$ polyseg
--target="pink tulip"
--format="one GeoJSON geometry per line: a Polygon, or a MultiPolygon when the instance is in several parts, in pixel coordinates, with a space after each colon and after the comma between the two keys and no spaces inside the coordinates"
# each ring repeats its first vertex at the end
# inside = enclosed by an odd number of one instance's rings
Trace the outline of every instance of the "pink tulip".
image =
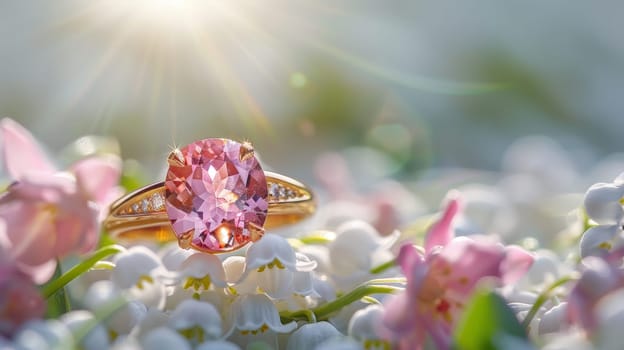
{"type": "Polygon", "coordinates": [[[105,216],[108,205],[120,191],[116,185],[120,174],[120,160],[114,157],[95,157],[82,160],[71,166],[69,172],[58,172],[41,150],[32,135],[17,123],[9,119],[5,119],[0,122],[0,139],[2,146],[4,168],[15,181],[0,198],[0,218],[6,223],[6,231],[0,234],[0,247],[17,265],[20,269],[31,276],[35,282],[42,283],[48,280],[52,275],[56,266],[56,260],[72,253],[84,253],[94,249],[99,238],[99,221],[105,216]]]}
{"type": "Polygon", "coordinates": [[[499,283],[512,283],[524,274],[532,264],[533,258],[529,253],[517,246],[505,246],[482,237],[455,237],[452,225],[455,217],[461,208],[461,203],[456,193],[452,193],[440,220],[433,225],[426,236],[424,252],[409,244],[402,246],[398,257],[398,261],[408,281],[405,291],[391,299],[387,304],[383,324],[400,349],[421,349],[426,337],[430,336],[439,349],[449,349],[453,330],[477,284],[485,278],[489,278],[499,283]]]}

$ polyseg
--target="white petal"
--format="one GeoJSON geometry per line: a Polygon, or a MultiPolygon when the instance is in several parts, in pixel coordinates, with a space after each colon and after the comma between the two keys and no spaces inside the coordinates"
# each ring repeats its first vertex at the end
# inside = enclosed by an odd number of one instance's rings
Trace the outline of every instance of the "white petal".
{"type": "Polygon", "coordinates": [[[624,172],[623,172],[616,177],[613,182],[616,186],[624,185],[624,172]]]}
{"type": "Polygon", "coordinates": [[[596,315],[598,315],[598,322],[599,324],[598,331],[595,338],[598,344],[598,348],[606,350],[618,350],[622,349],[622,325],[624,321],[624,290],[619,290],[608,295],[601,300],[596,307],[596,315]]]}
{"type": "Polygon", "coordinates": [[[149,308],[163,309],[165,305],[166,299],[166,287],[156,279],[154,282],[145,282],[142,284],[142,288],[135,286],[125,291],[127,298],[131,300],[135,300],[139,301],[149,308]]]}
{"type": "MultiPolygon", "coordinates": [[[[81,348],[88,350],[97,350],[101,349],[104,350],[109,348],[109,340],[107,332],[101,324],[95,324],[86,335],[80,341],[81,348]]],[[[83,310],[78,310],[76,311],[71,311],[61,316],[60,321],[66,325],[74,335],[83,331],[84,328],[92,324],[95,320],[94,315],[90,312],[83,310]]]]}
{"type": "Polygon", "coordinates": [[[266,294],[275,299],[281,299],[289,297],[294,293],[293,284],[294,272],[286,269],[280,269],[276,267],[271,268],[267,268],[263,271],[257,273],[257,279],[258,285],[266,294]]]}
{"type": "Polygon", "coordinates": [[[29,350],[37,350],[58,348],[61,349],[65,348],[69,349],[74,347],[74,338],[70,331],[64,324],[59,321],[50,319],[45,321],[39,320],[29,322],[22,326],[16,333],[13,338],[14,344],[18,345],[20,349],[29,350]]]}
{"type": "Polygon", "coordinates": [[[313,260],[308,257],[304,254],[300,253],[296,253],[296,270],[299,271],[304,271],[308,272],[313,270],[317,267],[317,263],[313,260]]]}
{"type": "Polygon", "coordinates": [[[177,332],[168,328],[160,327],[162,328],[157,328],[151,331],[141,340],[141,344],[144,350],[169,350],[173,349],[180,350],[191,350],[192,348],[188,341],[177,332]]]}
{"type": "Polygon", "coordinates": [[[299,295],[305,296],[309,296],[317,298],[321,296],[315,291],[314,286],[313,272],[302,272],[298,271],[293,274],[293,292],[299,295]]]}
{"type": "Polygon", "coordinates": [[[225,259],[223,263],[223,267],[225,272],[226,280],[229,283],[234,283],[238,281],[242,277],[245,270],[245,264],[246,260],[245,257],[239,256],[230,256],[225,259]]]}
{"type": "Polygon", "coordinates": [[[331,324],[327,322],[320,322],[316,323],[312,323],[301,326],[299,329],[290,335],[287,346],[287,350],[314,350],[316,346],[330,339],[342,336],[342,334],[331,324]]]}
{"type": "Polygon", "coordinates": [[[379,329],[379,323],[383,316],[384,308],[380,305],[370,305],[354,313],[349,323],[348,330],[349,335],[359,341],[373,340],[382,339],[377,333],[377,329],[379,329]]]}
{"type": "Polygon", "coordinates": [[[268,264],[272,262],[277,258],[286,268],[292,271],[296,270],[296,261],[295,252],[286,239],[274,234],[266,234],[258,241],[249,246],[246,253],[246,271],[252,270],[268,264]]]}
{"type": "Polygon", "coordinates": [[[621,204],[619,202],[624,195],[624,186],[620,185],[620,186],[608,183],[598,183],[591,186],[587,191],[585,195],[584,204],[587,214],[591,219],[600,224],[609,225],[616,225],[620,223],[624,215],[624,211],[621,204]]]}
{"type": "Polygon", "coordinates": [[[603,255],[611,250],[615,243],[617,237],[622,231],[619,225],[608,226],[600,225],[601,226],[596,226],[589,229],[583,234],[580,244],[580,251],[581,257],[594,256],[598,256],[603,255]]]}
{"type": "Polygon", "coordinates": [[[149,308],[143,320],[139,324],[131,333],[132,336],[136,338],[142,338],[147,334],[154,329],[166,326],[170,317],[165,313],[157,309],[149,308]]]}
{"type": "Polygon", "coordinates": [[[284,325],[281,322],[279,314],[274,305],[269,298],[261,294],[253,294],[239,297],[232,306],[232,313],[234,316],[234,328],[241,330],[255,330],[260,329],[264,323],[272,330],[278,333],[289,333],[297,327],[294,321],[284,325]]]}
{"type": "Polygon", "coordinates": [[[199,345],[196,349],[197,350],[240,350],[241,348],[237,345],[231,342],[220,340],[218,341],[211,341],[205,342],[199,345]]]}
{"type": "Polygon", "coordinates": [[[180,274],[183,278],[187,277],[202,278],[209,274],[211,282],[217,286],[222,288],[226,286],[226,278],[224,269],[222,264],[218,257],[214,255],[198,252],[187,257],[187,259],[183,262],[179,268],[180,274]]]}
{"type": "Polygon", "coordinates": [[[111,280],[119,287],[123,289],[129,288],[136,284],[141,276],[150,276],[154,270],[161,267],[161,263],[159,257],[153,252],[147,248],[142,246],[133,246],[125,252],[120,253],[116,255],[113,261],[116,266],[112,273],[111,280]]]}
{"type": "Polygon", "coordinates": [[[181,303],[171,314],[169,321],[169,326],[176,330],[183,330],[195,327],[201,327],[205,333],[206,339],[218,339],[222,334],[222,325],[221,318],[216,308],[212,305],[208,303],[199,301],[193,299],[189,299],[181,303]]]}
{"type": "Polygon", "coordinates": [[[348,276],[360,271],[368,271],[371,267],[371,254],[380,246],[379,237],[376,230],[370,225],[362,221],[350,221],[340,226],[337,232],[337,237],[329,246],[329,254],[333,273],[340,276],[348,276]]]}
{"type": "MultiPolygon", "coordinates": [[[[127,334],[140,322],[147,312],[146,306],[137,301],[131,301],[114,312],[111,316],[107,318],[105,322],[108,328],[119,334],[127,334]]],[[[123,299],[121,292],[111,281],[98,281],[89,288],[83,300],[85,306],[94,312],[105,309],[118,302],[123,299]]]]}
{"type": "Polygon", "coordinates": [[[158,254],[161,258],[162,263],[164,267],[171,271],[177,271],[180,267],[182,263],[186,260],[188,256],[194,254],[194,251],[192,250],[181,249],[177,242],[172,242],[161,249],[158,254]]]}
{"type": "Polygon", "coordinates": [[[564,302],[560,304],[553,307],[549,310],[544,313],[540,319],[539,324],[538,330],[538,334],[542,335],[547,333],[551,333],[558,332],[564,329],[566,325],[566,318],[567,304],[568,303],[564,302]]]}

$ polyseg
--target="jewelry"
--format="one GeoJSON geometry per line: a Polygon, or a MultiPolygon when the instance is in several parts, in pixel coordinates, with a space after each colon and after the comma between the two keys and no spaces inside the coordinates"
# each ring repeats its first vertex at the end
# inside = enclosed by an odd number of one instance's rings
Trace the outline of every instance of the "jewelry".
{"type": "Polygon", "coordinates": [[[204,139],[172,151],[167,160],[169,166],[165,180],[139,189],[121,198],[111,205],[110,212],[103,225],[113,237],[123,241],[146,239],[163,242],[177,238],[180,246],[185,249],[191,248],[208,253],[221,253],[236,250],[250,242],[260,240],[266,228],[273,228],[297,222],[311,215],[316,210],[312,192],[300,182],[279,174],[263,171],[250,143],[241,143],[226,139],[204,139]]]}

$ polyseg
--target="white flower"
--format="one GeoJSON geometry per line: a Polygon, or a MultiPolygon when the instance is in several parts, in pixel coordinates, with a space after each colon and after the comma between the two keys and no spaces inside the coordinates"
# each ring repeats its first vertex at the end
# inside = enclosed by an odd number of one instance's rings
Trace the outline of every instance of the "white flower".
{"type": "Polygon", "coordinates": [[[371,278],[370,269],[375,266],[393,259],[394,255],[390,252],[388,248],[393,245],[398,237],[397,234],[382,238],[375,229],[369,224],[363,221],[349,221],[340,226],[336,232],[336,239],[329,244],[329,256],[332,276],[338,287],[344,290],[348,290],[357,285],[371,278]]]}
{"type": "Polygon", "coordinates": [[[207,291],[213,284],[218,287],[223,288],[227,286],[225,274],[223,266],[218,257],[214,255],[197,252],[187,257],[180,265],[178,269],[179,273],[179,277],[183,280],[183,289],[192,289],[196,292],[203,291],[207,291]]]}
{"type": "Polygon", "coordinates": [[[568,324],[567,325],[566,319],[567,303],[563,302],[553,307],[542,315],[539,321],[538,334],[542,335],[542,334],[558,332],[564,330],[568,324]]]}
{"type": "Polygon", "coordinates": [[[582,236],[580,244],[580,253],[581,257],[604,255],[613,249],[622,245],[624,232],[622,229],[621,225],[598,225],[600,226],[595,226],[587,230],[582,236]]]}
{"type": "Polygon", "coordinates": [[[222,334],[222,325],[221,318],[216,308],[212,305],[208,303],[199,301],[193,299],[189,299],[179,304],[171,314],[168,322],[169,326],[183,334],[190,339],[197,339],[199,344],[207,339],[212,340],[220,338],[222,334]]]}
{"type": "Polygon", "coordinates": [[[380,305],[370,305],[354,313],[349,323],[348,330],[349,335],[363,344],[366,349],[382,349],[391,348],[389,341],[380,336],[379,331],[381,325],[380,321],[383,317],[384,308],[380,305]]]}
{"type": "Polygon", "coordinates": [[[196,349],[197,350],[240,350],[241,348],[237,345],[227,341],[220,340],[216,341],[211,341],[205,342],[199,345],[196,349]]]}
{"type": "MultiPolygon", "coordinates": [[[[75,346],[73,337],[70,331],[64,324],[59,321],[50,319],[45,321],[38,320],[29,322],[24,325],[18,330],[13,338],[13,342],[18,348],[26,350],[62,349],[69,349],[75,346]]],[[[1,345],[0,348],[5,349],[1,345]]]]}
{"type": "Polygon", "coordinates": [[[191,350],[192,348],[189,342],[182,336],[178,333],[168,328],[162,327],[151,330],[140,342],[143,350],[169,350],[173,349],[178,350],[191,350]]]}
{"type": "Polygon", "coordinates": [[[109,348],[109,339],[106,329],[100,324],[96,323],[96,320],[94,316],[91,312],[84,310],[78,310],[76,311],[72,311],[65,314],[60,317],[60,321],[68,327],[74,336],[79,335],[85,328],[90,327],[92,328],[88,332],[83,338],[79,340],[80,347],[86,350],[97,350],[101,349],[104,350],[109,348]]]}
{"type": "MultiPolygon", "coordinates": [[[[145,306],[141,302],[132,300],[116,310],[104,321],[109,330],[113,331],[116,335],[123,334],[127,334],[145,317],[147,310],[145,306]]],[[[103,280],[95,283],[89,288],[83,300],[85,306],[94,312],[105,310],[124,300],[121,290],[110,281],[103,280]]]]}
{"type": "Polygon", "coordinates": [[[152,308],[147,311],[145,316],[137,326],[132,330],[131,335],[134,338],[142,338],[147,334],[154,329],[167,326],[169,319],[169,315],[166,313],[157,309],[152,308]]]}
{"type": "Polygon", "coordinates": [[[312,323],[303,325],[296,331],[290,335],[287,346],[287,350],[314,350],[316,346],[333,338],[339,337],[343,335],[331,324],[323,321],[324,322],[312,323]]]}
{"type": "Polygon", "coordinates": [[[159,251],[158,255],[162,263],[165,268],[171,271],[177,271],[182,264],[189,256],[194,254],[196,251],[189,249],[180,249],[178,242],[173,242],[162,247],[159,251]]]}
{"type": "MultiPolygon", "coordinates": [[[[305,283],[307,277],[298,276],[300,284],[295,285],[295,273],[300,272],[308,273],[316,267],[316,263],[302,254],[295,252],[286,239],[272,234],[267,234],[259,241],[254,243],[247,250],[244,268],[238,279],[232,287],[236,293],[255,293],[258,289],[275,299],[287,298],[296,293],[312,293],[312,288],[305,283]]],[[[225,262],[228,281],[235,277],[240,272],[241,258],[229,257],[225,262]]]]}
{"type": "Polygon", "coordinates": [[[161,309],[165,306],[165,287],[160,281],[158,277],[166,272],[160,261],[159,257],[153,252],[147,248],[142,246],[134,246],[124,252],[117,254],[113,261],[115,267],[112,272],[111,279],[118,287],[125,290],[131,298],[141,301],[148,307],[155,307],[161,309]]]}
{"type": "Polygon", "coordinates": [[[281,323],[279,314],[272,301],[264,295],[260,294],[243,295],[237,299],[232,306],[232,314],[234,317],[233,327],[242,332],[263,332],[267,330],[271,330],[278,333],[289,333],[296,328],[296,323],[292,322],[285,325],[281,323]]]}
{"type": "Polygon", "coordinates": [[[347,337],[342,338],[334,338],[320,344],[313,349],[315,350],[364,350],[364,347],[362,345],[351,338],[347,337]]]}
{"type": "Polygon", "coordinates": [[[621,223],[624,213],[620,200],[624,195],[624,184],[604,183],[598,183],[591,186],[587,191],[585,195],[584,204],[587,214],[592,220],[601,225],[617,225],[621,223]]]}

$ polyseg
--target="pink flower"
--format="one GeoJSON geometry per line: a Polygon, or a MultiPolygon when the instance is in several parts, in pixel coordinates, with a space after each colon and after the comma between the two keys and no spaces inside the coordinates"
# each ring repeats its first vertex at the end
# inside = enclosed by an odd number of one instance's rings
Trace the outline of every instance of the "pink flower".
{"type": "Polygon", "coordinates": [[[408,281],[405,291],[391,299],[387,304],[383,324],[401,349],[420,349],[428,334],[439,349],[449,349],[452,332],[477,283],[487,277],[501,283],[512,283],[524,274],[532,264],[533,258],[529,253],[517,246],[505,246],[482,237],[459,237],[455,238],[452,224],[456,214],[460,211],[461,203],[456,193],[451,193],[442,216],[430,229],[426,238],[424,252],[409,244],[402,246],[398,257],[398,261],[408,281]]]}
{"type": "Polygon", "coordinates": [[[5,258],[0,258],[0,335],[8,336],[18,329],[19,326],[30,320],[43,317],[45,310],[45,303],[35,286],[28,276],[20,271],[5,258]]]}
{"type": "Polygon", "coordinates": [[[603,257],[596,257],[592,256],[584,258],[582,262],[584,269],[581,276],[570,292],[568,299],[567,318],[569,322],[578,324],[586,330],[592,332],[597,329],[598,324],[596,307],[603,298],[614,291],[624,288],[624,272],[621,267],[622,258],[624,255],[624,249],[618,249],[603,257]]]}
{"type": "Polygon", "coordinates": [[[0,217],[6,224],[6,232],[0,232],[0,247],[9,258],[13,259],[21,270],[31,276],[35,282],[42,283],[48,280],[52,275],[56,266],[56,259],[72,253],[84,253],[93,249],[97,244],[99,233],[99,222],[106,213],[108,205],[120,191],[116,186],[120,173],[120,160],[114,157],[95,157],[82,160],[72,165],[69,172],[58,172],[40,149],[31,134],[17,123],[9,119],[5,119],[0,122],[0,134],[4,166],[9,174],[15,181],[0,198],[0,217]]]}

